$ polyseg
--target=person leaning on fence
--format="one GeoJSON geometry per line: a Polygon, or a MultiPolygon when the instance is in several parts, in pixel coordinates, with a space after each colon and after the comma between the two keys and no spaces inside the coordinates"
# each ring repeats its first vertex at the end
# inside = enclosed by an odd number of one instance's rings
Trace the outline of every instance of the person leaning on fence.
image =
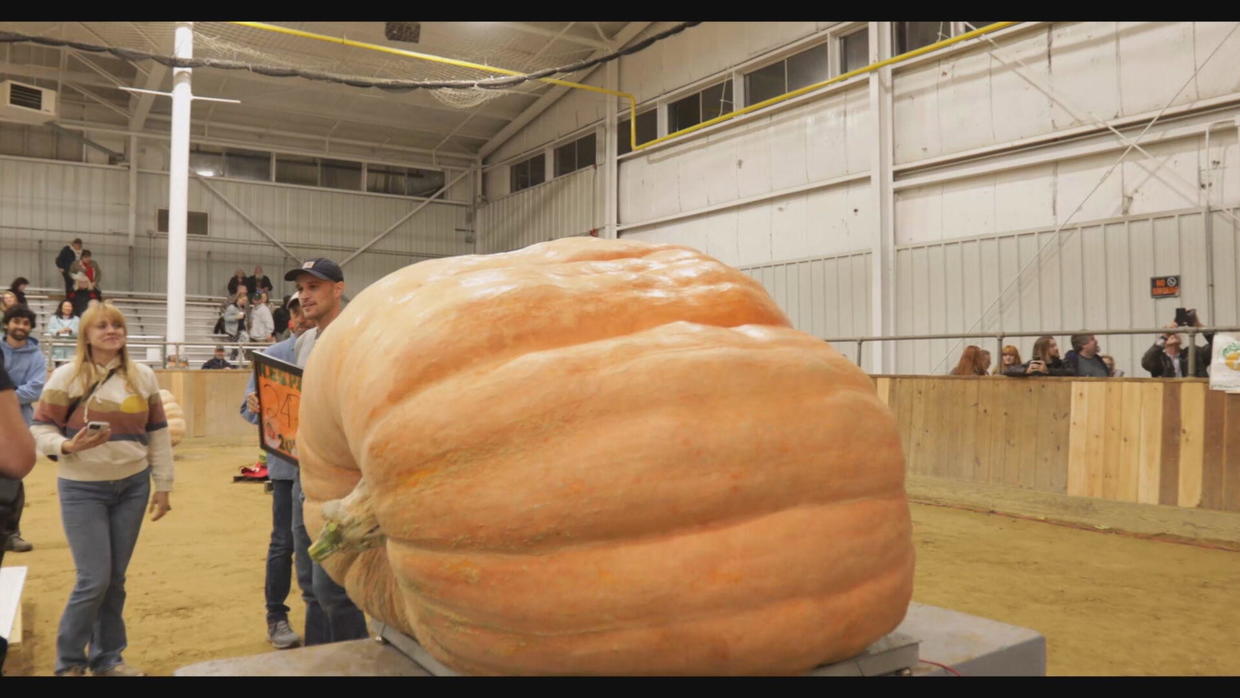
{"type": "Polygon", "coordinates": [[[1009,377],[1050,376],[1069,376],[1074,375],[1071,368],[1060,358],[1057,342],[1052,336],[1041,336],[1035,341],[1030,360],[1022,364],[1017,364],[1003,369],[1002,374],[1009,377]]]}
{"type": "MultiPolygon", "coordinates": [[[[1176,378],[1189,376],[1188,351],[1196,351],[1196,360],[1193,377],[1208,377],[1208,369],[1212,356],[1212,344],[1214,333],[1203,333],[1206,343],[1204,347],[1191,346],[1185,350],[1182,335],[1174,331],[1160,335],[1142,357],[1142,367],[1150,373],[1151,377],[1176,378]]],[[[1195,310],[1190,310],[1190,321],[1195,328],[1203,326],[1195,310]]],[[[1166,328],[1177,329],[1178,325],[1172,323],[1166,328]]]]}
{"type": "Polygon", "coordinates": [[[203,364],[201,368],[204,370],[225,369],[232,369],[236,367],[228,362],[225,356],[225,347],[216,345],[214,352],[214,356],[203,364]]]}
{"type": "Polygon", "coordinates": [[[990,363],[989,354],[976,345],[966,346],[956,367],[948,375],[968,375],[985,376],[990,363]]]}
{"type": "Polygon", "coordinates": [[[1065,362],[1073,371],[1072,375],[1083,377],[1098,377],[1103,378],[1110,377],[1110,372],[1100,355],[1099,345],[1095,336],[1091,334],[1077,334],[1070,337],[1073,349],[1065,357],[1065,362]]]}
{"type": "Polygon", "coordinates": [[[58,458],[58,489],[62,521],[77,572],[76,582],[58,626],[55,671],[58,676],[83,676],[88,668],[97,676],[134,676],[143,674],[125,664],[122,655],[127,646],[124,612],[126,573],[148,504],[154,522],[169,512],[174,470],[170,434],[154,370],[133,361],[127,348],[127,332],[124,314],[110,303],[101,303],[84,314],[74,360],[54,371],[45,388],[31,428],[41,452],[58,458]]]}
{"type": "Polygon", "coordinates": [[[1016,370],[1023,370],[1023,364],[1020,354],[1019,349],[1013,345],[1006,345],[1002,347],[1000,360],[999,364],[995,367],[994,375],[1007,375],[1009,371],[1016,370]]]}
{"type": "Polygon", "coordinates": [[[1102,360],[1106,365],[1110,373],[1110,377],[1124,377],[1124,371],[1116,368],[1114,358],[1109,355],[1102,355],[1102,360]]]}

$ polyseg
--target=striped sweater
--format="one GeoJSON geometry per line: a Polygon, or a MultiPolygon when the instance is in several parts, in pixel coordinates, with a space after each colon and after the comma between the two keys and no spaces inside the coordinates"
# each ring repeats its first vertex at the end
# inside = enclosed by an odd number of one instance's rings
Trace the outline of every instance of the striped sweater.
{"type": "MultiPolygon", "coordinates": [[[[92,387],[72,380],[73,364],[67,364],[55,370],[45,386],[31,428],[41,452],[59,456],[58,477],[78,481],[107,481],[123,479],[143,471],[150,464],[156,491],[172,491],[173,469],[171,440],[155,374],[147,365],[135,364],[136,372],[131,378],[138,388],[136,393],[130,389],[121,375],[114,374],[98,387],[89,401],[80,398],[92,387]],[[104,421],[111,425],[111,437],[107,443],[74,454],[61,454],[61,445],[86,426],[87,421],[104,421]],[[68,413],[70,403],[80,399],[72,413],[68,413]]],[[[103,367],[104,371],[119,367],[119,358],[103,367]]]]}

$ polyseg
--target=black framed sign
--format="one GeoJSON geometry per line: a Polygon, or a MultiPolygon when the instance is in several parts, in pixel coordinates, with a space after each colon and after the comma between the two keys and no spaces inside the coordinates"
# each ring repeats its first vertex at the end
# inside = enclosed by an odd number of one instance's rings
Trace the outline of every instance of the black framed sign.
{"type": "Polygon", "coordinates": [[[263,449],[298,464],[296,443],[302,375],[303,371],[299,366],[253,351],[250,355],[252,361],[259,404],[259,428],[260,444],[263,449]]]}

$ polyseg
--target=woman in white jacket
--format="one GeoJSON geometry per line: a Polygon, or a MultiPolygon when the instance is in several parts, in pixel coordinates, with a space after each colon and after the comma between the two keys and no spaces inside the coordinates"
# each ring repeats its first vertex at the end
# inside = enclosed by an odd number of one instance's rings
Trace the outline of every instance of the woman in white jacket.
{"type": "Polygon", "coordinates": [[[249,336],[252,342],[269,343],[273,341],[275,328],[273,316],[268,303],[268,293],[260,293],[251,310],[250,319],[249,336]]]}
{"type": "Polygon", "coordinates": [[[112,303],[103,302],[83,314],[74,361],[55,370],[45,386],[30,429],[41,452],[58,458],[58,489],[61,514],[78,577],[58,626],[55,674],[81,677],[89,669],[97,676],[136,676],[142,673],[124,664],[122,654],[128,643],[123,618],[126,569],[132,556],[148,500],[153,522],[169,512],[173,473],[171,440],[155,374],[149,367],[133,362],[126,348],[127,332],[124,316],[112,303]]]}

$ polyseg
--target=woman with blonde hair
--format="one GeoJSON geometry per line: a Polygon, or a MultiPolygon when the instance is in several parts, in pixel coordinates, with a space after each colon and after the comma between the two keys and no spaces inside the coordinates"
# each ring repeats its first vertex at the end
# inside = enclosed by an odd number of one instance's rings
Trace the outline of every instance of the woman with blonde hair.
{"type": "Polygon", "coordinates": [[[976,345],[967,345],[956,367],[948,375],[968,375],[985,376],[990,363],[989,354],[976,345]]]}
{"type": "Polygon", "coordinates": [[[58,486],[61,514],[78,576],[59,624],[55,673],[60,676],[83,676],[88,668],[97,676],[138,676],[142,673],[124,664],[121,653],[128,647],[122,614],[125,601],[125,575],[148,504],[154,522],[171,510],[169,499],[173,481],[171,441],[155,375],[149,367],[134,363],[126,347],[127,332],[124,314],[108,301],[87,310],[81,319],[74,360],[56,369],[44,388],[31,430],[41,451],[58,461],[58,486]]]}

